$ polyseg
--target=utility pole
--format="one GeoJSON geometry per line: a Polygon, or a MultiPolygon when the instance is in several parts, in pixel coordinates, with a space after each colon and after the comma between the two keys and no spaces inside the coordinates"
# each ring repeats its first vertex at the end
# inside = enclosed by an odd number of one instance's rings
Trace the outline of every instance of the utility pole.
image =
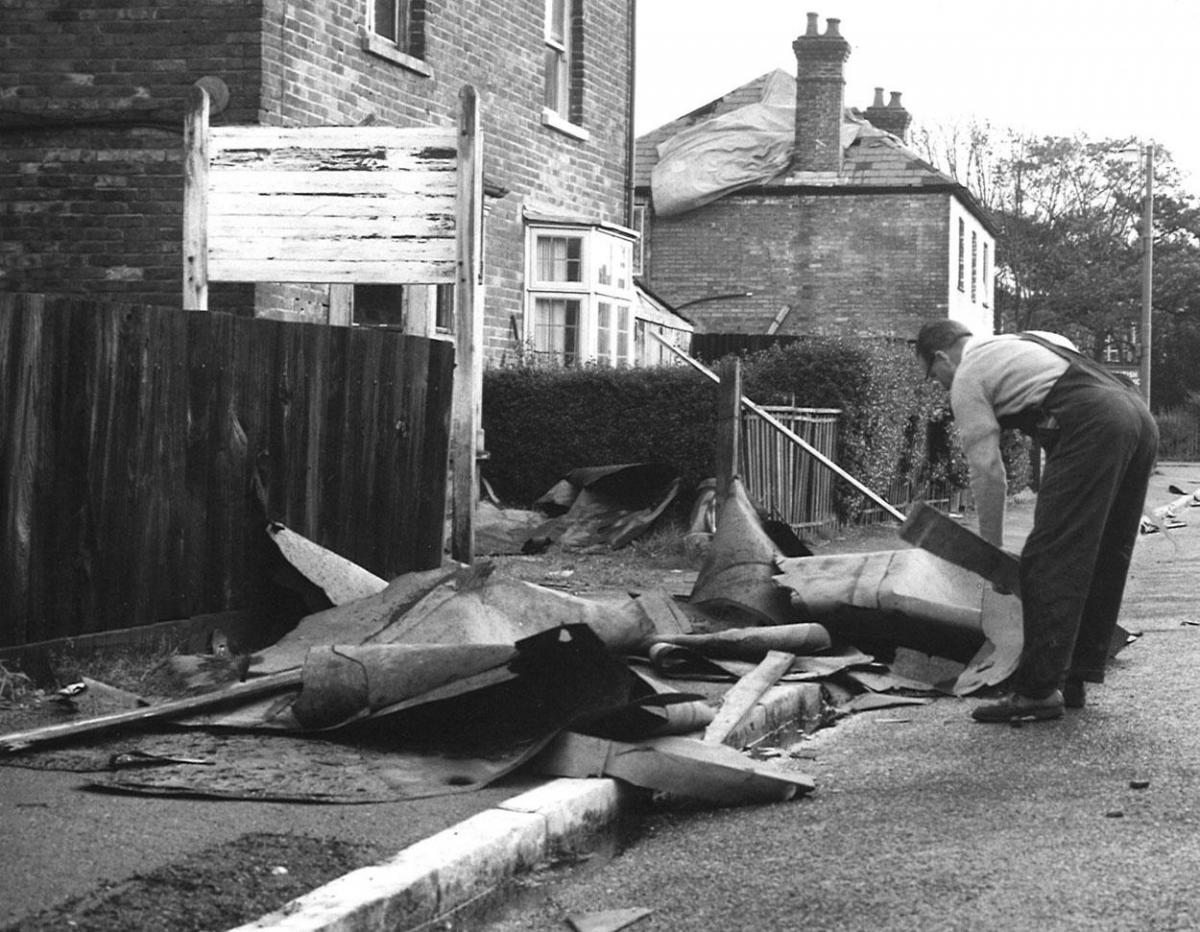
{"type": "Polygon", "coordinates": [[[1150,406],[1151,392],[1152,301],[1153,243],[1154,143],[1150,142],[1144,147],[1145,167],[1142,243],[1142,316],[1140,332],[1139,361],[1139,378],[1141,390],[1146,404],[1150,406]]]}

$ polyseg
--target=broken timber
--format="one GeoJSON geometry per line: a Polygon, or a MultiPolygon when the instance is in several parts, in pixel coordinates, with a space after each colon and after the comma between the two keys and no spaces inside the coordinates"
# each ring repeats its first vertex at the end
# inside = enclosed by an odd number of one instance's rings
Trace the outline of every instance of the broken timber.
{"type": "Polygon", "coordinates": [[[724,744],[730,735],[750,713],[763,694],[774,685],[790,668],[796,659],[793,654],[772,650],[755,668],[743,677],[726,693],[721,706],[714,719],[706,728],[702,741],[708,744],[724,744]]]}
{"type": "Polygon", "coordinates": [[[981,537],[925,503],[919,502],[904,521],[899,532],[901,539],[942,559],[978,574],[989,581],[1019,595],[1019,562],[1017,558],[996,547],[981,537]]]}
{"type": "Polygon", "coordinates": [[[73,722],[43,727],[0,735],[0,753],[13,753],[39,745],[84,735],[97,735],[130,726],[169,720],[234,703],[260,698],[301,686],[302,670],[297,668],[247,681],[203,695],[170,701],[138,709],[104,715],[73,722]]]}

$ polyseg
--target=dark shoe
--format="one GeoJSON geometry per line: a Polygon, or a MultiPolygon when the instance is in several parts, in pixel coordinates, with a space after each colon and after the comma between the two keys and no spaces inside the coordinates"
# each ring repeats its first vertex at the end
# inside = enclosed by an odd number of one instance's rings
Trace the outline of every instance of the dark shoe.
{"type": "Polygon", "coordinates": [[[1084,682],[1081,680],[1069,678],[1065,681],[1062,691],[1063,703],[1066,708],[1078,709],[1084,707],[1086,703],[1086,691],[1084,682]]]}
{"type": "Polygon", "coordinates": [[[972,712],[972,717],[979,722],[996,723],[1056,719],[1063,715],[1064,703],[1063,694],[1056,690],[1046,697],[1039,699],[1013,694],[1000,701],[979,706],[972,712]]]}

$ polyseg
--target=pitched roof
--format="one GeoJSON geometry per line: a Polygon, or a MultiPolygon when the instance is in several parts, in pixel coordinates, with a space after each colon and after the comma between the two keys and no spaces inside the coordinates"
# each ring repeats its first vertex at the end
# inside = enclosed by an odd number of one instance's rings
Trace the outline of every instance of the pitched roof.
{"type": "Polygon", "coordinates": [[[651,170],[658,160],[657,146],[684,129],[723,115],[746,105],[759,102],[771,78],[777,75],[794,83],[794,78],[780,68],[761,76],[694,110],[635,139],[634,184],[639,187],[649,187],[651,170]]]}
{"type": "MultiPolygon", "coordinates": [[[[931,165],[895,136],[871,125],[857,110],[846,109],[843,125],[843,140],[851,139],[845,147],[841,172],[784,171],[762,182],[773,189],[787,188],[888,189],[952,190],[989,229],[991,221],[970,192],[952,177],[931,165]]],[[[635,139],[634,182],[636,188],[649,189],[652,170],[658,161],[658,146],[682,131],[762,100],[766,91],[780,81],[787,81],[794,90],[795,78],[780,68],[761,76],[694,110],[635,139]]]]}

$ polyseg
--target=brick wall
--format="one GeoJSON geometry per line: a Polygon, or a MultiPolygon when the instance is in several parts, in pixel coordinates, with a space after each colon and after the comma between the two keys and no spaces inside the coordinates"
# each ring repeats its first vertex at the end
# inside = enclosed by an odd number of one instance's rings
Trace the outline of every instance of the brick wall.
{"type": "Polygon", "coordinates": [[[257,116],[258,4],[235,0],[200,4],[189,0],[146,2],[18,0],[0,5],[0,223],[0,290],[102,296],[129,302],[178,305],[180,298],[180,255],[182,102],[190,86],[204,75],[219,75],[231,89],[231,105],[224,118],[249,121],[257,116]]]}
{"type": "MultiPolygon", "coordinates": [[[[425,74],[363,50],[359,35],[368,0],[124,0],[20,0],[0,6],[0,46],[6,61],[0,84],[0,139],[0,290],[75,294],[105,292],[120,300],[177,305],[180,293],[180,154],[183,101],[192,82],[206,74],[217,75],[231,87],[230,108],[213,123],[322,124],[455,125],[460,87],[470,83],[479,91],[487,197],[484,246],[486,341],[493,361],[512,350],[510,317],[523,313],[523,206],[589,220],[627,224],[629,3],[625,0],[588,0],[583,5],[585,44],[582,124],[589,138],[583,140],[541,124],[544,0],[427,0],[425,74]],[[153,108],[162,127],[93,129],[76,126],[12,132],[14,114],[90,117],[153,108]]],[[[261,310],[318,315],[311,293],[260,287],[261,310]]],[[[246,289],[213,288],[209,304],[248,299],[246,289]]]]}
{"type": "Polygon", "coordinates": [[[654,218],[647,281],[653,291],[675,306],[711,295],[752,290],[753,296],[698,303],[683,309],[701,332],[763,333],[784,307],[787,311],[779,333],[907,336],[927,317],[946,314],[948,286],[946,262],[948,194],[835,194],[733,195],[678,217],[654,218]]]}

